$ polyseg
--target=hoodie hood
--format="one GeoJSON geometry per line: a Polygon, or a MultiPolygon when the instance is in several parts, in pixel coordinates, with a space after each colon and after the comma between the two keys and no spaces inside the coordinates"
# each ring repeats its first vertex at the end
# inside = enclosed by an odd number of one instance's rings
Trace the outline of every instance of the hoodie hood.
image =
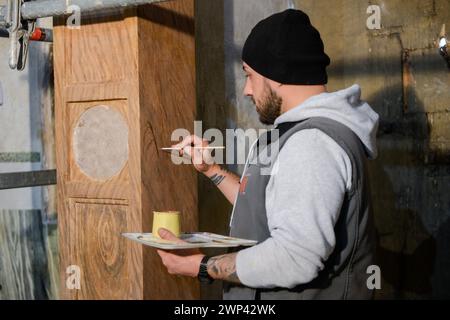
{"type": "Polygon", "coordinates": [[[354,85],[346,89],[331,93],[324,93],[311,97],[295,108],[281,115],[275,122],[276,126],[283,123],[290,122],[296,122],[308,119],[314,117],[322,117],[331,119],[337,121],[351,129],[357,135],[364,145],[370,159],[375,159],[378,153],[377,150],[376,139],[379,121],[379,116],[370,106],[367,102],[361,101],[361,89],[359,85],[354,85]]]}

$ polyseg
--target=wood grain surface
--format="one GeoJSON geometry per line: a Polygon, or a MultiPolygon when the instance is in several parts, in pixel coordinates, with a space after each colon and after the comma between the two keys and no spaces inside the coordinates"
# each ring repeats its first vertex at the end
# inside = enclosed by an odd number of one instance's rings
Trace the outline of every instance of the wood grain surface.
{"type": "Polygon", "coordinates": [[[197,280],[170,276],[154,251],[119,236],[123,232],[151,232],[153,211],[178,210],[182,212],[182,226],[186,231],[197,230],[197,177],[190,166],[180,167],[172,164],[168,155],[158,151],[158,147],[169,145],[172,131],[177,128],[192,129],[195,113],[195,71],[194,0],[178,0],[165,3],[118,11],[109,15],[83,17],[81,29],[68,29],[62,19],[57,22],[54,30],[55,44],[55,98],[58,183],[58,221],[60,244],[60,261],[61,297],[65,299],[187,299],[200,297],[197,280]],[[128,162],[118,174],[105,181],[99,181],[85,175],[74,161],[72,139],[74,125],[85,110],[104,104],[119,111],[128,124],[128,162]],[[81,290],[66,289],[66,268],[75,264],[81,268],[81,290]]]}
{"type": "Polygon", "coordinates": [[[47,249],[44,234],[46,230],[43,226],[41,218],[41,212],[38,210],[0,210],[0,300],[22,300],[45,299],[49,299],[49,287],[50,281],[46,253],[47,249]]]}
{"type": "MultiPolygon", "coordinates": [[[[191,166],[175,166],[171,161],[171,156],[159,149],[173,144],[170,137],[175,129],[184,128],[193,133],[196,107],[195,84],[194,0],[182,0],[147,6],[139,8],[138,28],[139,32],[139,64],[150,72],[140,72],[140,89],[141,109],[140,126],[142,130],[141,145],[142,177],[142,212],[165,211],[178,211],[182,212],[181,231],[198,231],[197,186],[197,175],[191,166]]],[[[164,266],[159,263],[159,257],[153,249],[145,247],[144,252],[144,273],[150,275],[144,282],[145,299],[173,299],[198,298],[200,294],[197,280],[171,276],[165,276],[163,283],[159,276],[166,273],[164,266]]],[[[143,230],[151,230],[152,215],[143,215],[143,230]]]]}

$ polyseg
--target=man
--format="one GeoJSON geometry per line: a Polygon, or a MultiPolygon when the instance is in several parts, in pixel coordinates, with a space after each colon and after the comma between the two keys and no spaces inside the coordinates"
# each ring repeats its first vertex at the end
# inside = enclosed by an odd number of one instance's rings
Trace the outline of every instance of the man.
{"type": "MultiPolygon", "coordinates": [[[[187,138],[177,146],[193,158],[196,169],[211,179],[233,205],[230,235],[258,241],[258,245],[219,257],[206,257],[197,251],[181,255],[158,250],[164,264],[171,274],[198,277],[203,280],[219,279],[225,281],[224,299],[370,299],[373,293],[367,286],[367,268],[373,264],[374,235],[365,158],[376,158],[376,136],[379,117],[368,104],[360,100],[361,92],[357,85],[335,93],[326,93],[327,76],[326,69],[330,62],[319,33],[311,24],[307,15],[300,11],[290,9],[267,18],[256,25],[243,47],[243,67],[247,77],[244,94],[253,99],[263,124],[275,124],[279,137],[277,141],[278,149],[269,175],[262,174],[261,165],[246,165],[242,179],[216,165],[209,165],[205,153],[190,146],[206,146],[207,142],[193,136],[187,138]]],[[[251,149],[249,160],[258,158],[261,150],[274,144],[267,136],[251,149]]],[[[164,239],[177,239],[166,230],[159,230],[164,239]]]]}

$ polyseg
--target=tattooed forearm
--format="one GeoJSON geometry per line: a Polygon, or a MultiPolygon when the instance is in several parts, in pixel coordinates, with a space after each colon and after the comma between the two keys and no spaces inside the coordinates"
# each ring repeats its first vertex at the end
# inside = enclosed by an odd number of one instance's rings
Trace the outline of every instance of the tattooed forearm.
{"type": "Polygon", "coordinates": [[[241,283],[237,275],[236,268],[236,259],[237,253],[232,253],[234,254],[229,254],[215,257],[211,258],[208,262],[208,272],[213,278],[239,284],[241,283]]]}

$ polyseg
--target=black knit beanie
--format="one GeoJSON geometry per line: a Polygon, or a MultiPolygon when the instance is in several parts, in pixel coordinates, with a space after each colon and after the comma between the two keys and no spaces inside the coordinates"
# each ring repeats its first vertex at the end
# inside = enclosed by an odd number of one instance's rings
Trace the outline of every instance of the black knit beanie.
{"type": "Polygon", "coordinates": [[[261,21],[255,26],[247,39],[242,52],[242,60],[248,64],[254,70],[265,77],[283,84],[300,85],[322,85],[328,82],[326,68],[330,63],[330,59],[324,51],[324,45],[318,31],[311,24],[309,17],[303,12],[299,10],[290,9],[273,15],[261,21]]]}

